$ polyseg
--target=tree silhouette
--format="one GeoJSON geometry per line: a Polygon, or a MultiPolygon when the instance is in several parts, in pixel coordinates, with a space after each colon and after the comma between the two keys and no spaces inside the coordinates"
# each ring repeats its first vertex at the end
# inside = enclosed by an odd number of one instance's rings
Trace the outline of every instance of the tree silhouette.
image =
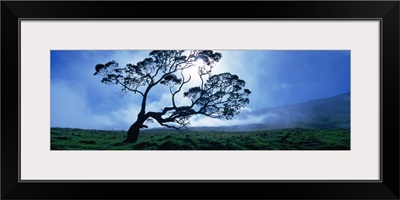
{"type": "Polygon", "coordinates": [[[224,73],[213,75],[211,73],[216,64],[222,57],[221,53],[208,50],[195,50],[189,51],[177,50],[155,50],[150,53],[149,57],[135,64],[128,64],[124,67],[120,67],[116,61],[111,61],[104,64],[96,64],[94,75],[102,76],[101,82],[107,84],[115,84],[120,85],[123,93],[131,92],[142,97],[140,108],[136,121],[131,125],[127,133],[127,137],[123,142],[136,142],[141,128],[147,128],[145,122],[154,120],[163,126],[180,130],[187,127],[190,117],[196,115],[202,115],[213,118],[221,118],[232,119],[239,111],[243,107],[250,102],[248,96],[252,91],[244,89],[245,81],[240,79],[238,76],[230,73],[224,73]],[[146,111],[147,99],[150,91],[157,85],[163,85],[169,88],[171,95],[171,105],[167,107],[161,108],[159,112],[151,111],[146,111]],[[184,92],[182,91],[185,85],[191,81],[192,77],[183,73],[190,68],[197,68],[197,75],[201,82],[199,86],[189,88],[184,92]],[[177,105],[176,97],[183,94],[183,98],[188,98],[190,103],[186,105],[177,105]]]}

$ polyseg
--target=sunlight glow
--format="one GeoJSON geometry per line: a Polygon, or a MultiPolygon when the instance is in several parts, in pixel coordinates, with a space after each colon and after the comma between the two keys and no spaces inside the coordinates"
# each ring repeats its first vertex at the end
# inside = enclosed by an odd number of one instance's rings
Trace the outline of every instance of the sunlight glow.
{"type": "Polygon", "coordinates": [[[184,70],[183,73],[185,77],[185,79],[188,79],[190,75],[191,79],[191,83],[197,84],[201,82],[199,76],[199,67],[203,66],[204,65],[204,61],[201,59],[197,59],[193,64],[193,66],[189,67],[190,68],[184,70]]]}

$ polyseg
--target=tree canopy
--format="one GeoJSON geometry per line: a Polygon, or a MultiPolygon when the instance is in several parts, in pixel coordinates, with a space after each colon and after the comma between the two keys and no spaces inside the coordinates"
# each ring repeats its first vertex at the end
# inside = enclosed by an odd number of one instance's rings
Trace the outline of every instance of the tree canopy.
{"type": "Polygon", "coordinates": [[[133,125],[139,128],[147,127],[143,124],[146,120],[153,119],[161,125],[166,127],[178,129],[186,127],[189,123],[189,117],[196,115],[202,115],[213,118],[221,118],[232,119],[249,101],[248,95],[252,92],[248,89],[245,89],[245,81],[239,78],[239,76],[227,72],[219,74],[212,74],[212,70],[222,57],[221,53],[210,50],[193,50],[189,51],[179,50],[155,50],[150,52],[149,57],[134,64],[127,64],[122,67],[115,61],[110,61],[104,64],[96,64],[94,75],[102,77],[101,82],[105,84],[115,84],[120,85],[122,94],[129,92],[142,96],[141,108],[137,120],[133,125]],[[169,88],[171,96],[171,105],[163,108],[159,112],[153,111],[146,111],[147,98],[150,91],[157,85],[162,85],[169,88]],[[198,86],[188,88],[186,91],[181,91],[191,80],[193,76],[183,73],[190,68],[197,68],[197,75],[201,82],[198,86]],[[176,100],[178,93],[191,101],[186,105],[178,105],[176,100]]]}

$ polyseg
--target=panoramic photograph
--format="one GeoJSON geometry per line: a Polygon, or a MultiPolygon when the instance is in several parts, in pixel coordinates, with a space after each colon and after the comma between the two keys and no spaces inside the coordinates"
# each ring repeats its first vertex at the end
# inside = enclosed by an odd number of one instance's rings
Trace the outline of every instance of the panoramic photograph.
{"type": "Polygon", "coordinates": [[[350,56],[351,50],[50,50],[50,150],[240,150],[350,150],[350,56]]]}

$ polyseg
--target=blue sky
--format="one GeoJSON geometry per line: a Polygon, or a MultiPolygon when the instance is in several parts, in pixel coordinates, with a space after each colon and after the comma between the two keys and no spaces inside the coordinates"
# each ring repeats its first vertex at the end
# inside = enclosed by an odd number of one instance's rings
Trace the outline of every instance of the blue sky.
{"type": "MultiPolygon", "coordinates": [[[[222,53],[222,58],[213,70],[213,74],[225,72],[230,72],[237,75],[246,82],[246,88],[251,89],[250,103],[245,110],[255,110],[289,104],[293,104],[311,100],[333,96],[350,91],[350,50],[259,50],[221,51],[215,50],[222,53]]],[[[63,127],[97,129],[109,129],[126,130],[135,120],[139,108],[140,96],[132,94],[121,95],[118,85],[106,85],[100,82],[101,78],[93,75],[95,65],[113,60],[117,61],[122,66],[131,63],[135,64],[147,57],[150,51],[92,50],[51,50],[51,117],[51,127],[63,127]]],[[[148,101],[148,110],[158,111],[165,106],[170,106],[170,98],[169,91],[164,87],[160,86],[151,91],[148,101]]],[[[225,121],[197,116],[190,121],[192,126],[205,126],[239,124],[245,122],[236,120],[225,121]]]]}

